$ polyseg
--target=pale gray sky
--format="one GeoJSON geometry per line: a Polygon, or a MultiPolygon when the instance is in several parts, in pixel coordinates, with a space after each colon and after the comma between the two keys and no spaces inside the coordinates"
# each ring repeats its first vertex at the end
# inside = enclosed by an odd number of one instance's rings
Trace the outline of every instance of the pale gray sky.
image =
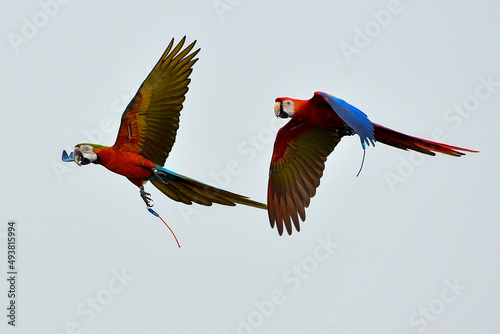
{"type": "Polygon", "coordinates": [[[229,0],[183,1],[92,1],[33,0],[6,4],[0,14],[1,30],[2,152],[0,206],[0,266],[7,276],[6,225],[11,218],[17,221],[17,328],[7,325],[7,281],[0,282],[1,333],[368,333],[494,333],[499,331],[500,229],[498,222],[499,156],[494,136],[499,122],[500,91],[499,2],[443,1],[305,1],[283,2],[229,0]],[[156,209],[179,236],[182,248],[178,249],[168,229],[147,211],[135,185],[100,166],[81,167],[60,162],[61,151],[84,141],[113,145],[123,109],[173,37],[178,40],[185,35],[202,49],[193,71],[176,143],[165,166],[173,171],[265,202],[268,171],[275,133],[286,121],[274,118],[273,107],[275,97],[310,98],[315,90],[326,91],[362,109],[372,121],[408,134],[482,151],[459,158],[422,156],[381,145],[368,149],[363,172],[356,178],[362,155],[358,138],[345,138],[330,156],[316,196],[312,200],[300,233],[281,237],[269,226],[266,211],[250,208],[184,206],[170,200],[148,184],[156,209]]]}

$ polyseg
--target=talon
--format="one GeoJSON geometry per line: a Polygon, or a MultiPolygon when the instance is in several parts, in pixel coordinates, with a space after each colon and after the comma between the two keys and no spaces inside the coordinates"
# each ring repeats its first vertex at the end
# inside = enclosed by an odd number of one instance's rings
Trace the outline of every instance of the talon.
{"type": "Polygon", "coordinates": [[[355,133],[350,127],[345,124],[341,127],[336,129],[336,131],[339,135],[344,136],[350,136],[355,134],[355,133]]]}
{"type": "Polygon", "coordinates": [[[149,208],[153,207],[153,204],[150,202],[154,202],[151,197],[150,193],[145,192],[144,188],[142,185],[140,188],[140,193],[141,197],[144,201],[145,202],[147,207],[149,208]]]}
{"type": "Polygon", "coordinates": [[[167,178],[168,180],[168,175],[166,172],[156,169],[154,169],[152,170],[154,177],[162,183],[167,185],[168,183],[167,178]]]}

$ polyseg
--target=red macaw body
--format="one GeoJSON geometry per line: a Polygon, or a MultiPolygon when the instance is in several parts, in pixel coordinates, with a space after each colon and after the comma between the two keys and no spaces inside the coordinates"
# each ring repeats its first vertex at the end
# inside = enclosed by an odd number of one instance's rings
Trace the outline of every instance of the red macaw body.
{"type": "Polygon", "coordinates": [[[343,136],[348,135],[358,134],[364,149],[366,144],[374,145],[376,141],[405,150],[411,149],[431,156],[438,152],[454,156],[465,155],[460,151],[478,152],[471,150],[410,136],[390,129],[371,122],[365,114],[358,109],[344,101],[322,92],[316,92],[310,100],[301,100],[282,97],[276,99],[275,108],[275,116],[292,119],[278,131],[271,161],[268,189],[268,211],[271,227],[277,226],[279,234],[283,234],[284,226],[290,235],[292,232],[292,222],[298,232],[300,228],[299,219],[305,220],[305,209],[310,203],[310,199],[314,196],[324,169],[324,164],[328,156],[339,142],[343,136]]]}
{"type": "Polygon", "coordinates": [[[151,178],[153,175],[152,169],[156,168],[156,165],[151,161],[134,152],[120,150],[115,147],[104,147],[100,148],[96,147],[94,151],[99,157],[99,164],[105,167],[112,172],[125,176],[133,183],[139,187],[143,186],[147,179],[151,178]]]}

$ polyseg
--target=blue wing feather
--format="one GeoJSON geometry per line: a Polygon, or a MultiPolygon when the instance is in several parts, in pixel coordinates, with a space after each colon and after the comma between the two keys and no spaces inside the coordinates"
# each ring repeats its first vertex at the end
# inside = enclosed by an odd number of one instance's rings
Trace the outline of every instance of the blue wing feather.
{"type": "MultiPolygon", "coordinates": [[[[164,180],[168,182],[170,180],[179,179],[183,179],[192,181],[197,183],[203,185],[220,190],[224,190],[223,189],[211,186],[207,184],[191,178],[185,176],[172,171],[166,168],[156,165],[157,170],[163,172],[164,180]]],[[[156,177],[154,176],[150,179],[155,179],[156,177]]]]}
{"type": "Polygon", "coordinates": [[[369,146],[371,141],[372,146],[375,146],[374,128],[372,123],[364,113],[360,110],[343,100],[322,92],[315,93],[322,96],[334,111],[355,133],[359,135],[362,145],[366,142],[369,146]]]}

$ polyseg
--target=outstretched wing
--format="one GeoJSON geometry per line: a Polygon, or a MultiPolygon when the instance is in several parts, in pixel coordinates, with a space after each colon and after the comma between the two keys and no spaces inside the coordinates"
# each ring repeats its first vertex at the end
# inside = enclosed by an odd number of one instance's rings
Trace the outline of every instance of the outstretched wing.
{"type": "Polygon", "coordinates": [[[314,96],[311,100],[316,103],[323,104],[327,103],[340,118],[360,137],[362,144],[366,143],[370,146],[370,142],[374,147],[375,143],[374,128],[371,121],[370,121],[365,113],[343,100],[322,92],[315,92],[314,96]]]}
{"type": "Polygon", "coordinates": [[[196,42],[195,41],[182,50],[186,36],[174,47],[173,39],[151,72],[142,84],[134,97],[127,107],[122,116],[121,123],[117,139],[114,146],[122,150],[137,153],[162,167],[175,141],[176,133],[179,126],[179,117],[188,87],[190,81],[189,76],[192,71],[192,67],[198,59],[193,59],[200,49],[191,52],[196,42]]]}
{"type": "Polygon", "coordinates": [[[311,199],[315,194],[324,170],[324,165],[327,158],[341,139],[341,135],[334,131],[328,130],[295,120],[291,119],[286,125],[279,130],[275,141],[273,155],[270,167],[267,202],[269,219],[272,227],[276,224],[279,234],[283,234],[283,224],[290,235],[292,232],[292,222],[298,232],[300,230],[299,217],[303,222],[306,218],[305,209],[309,204],[311,199]]]}

